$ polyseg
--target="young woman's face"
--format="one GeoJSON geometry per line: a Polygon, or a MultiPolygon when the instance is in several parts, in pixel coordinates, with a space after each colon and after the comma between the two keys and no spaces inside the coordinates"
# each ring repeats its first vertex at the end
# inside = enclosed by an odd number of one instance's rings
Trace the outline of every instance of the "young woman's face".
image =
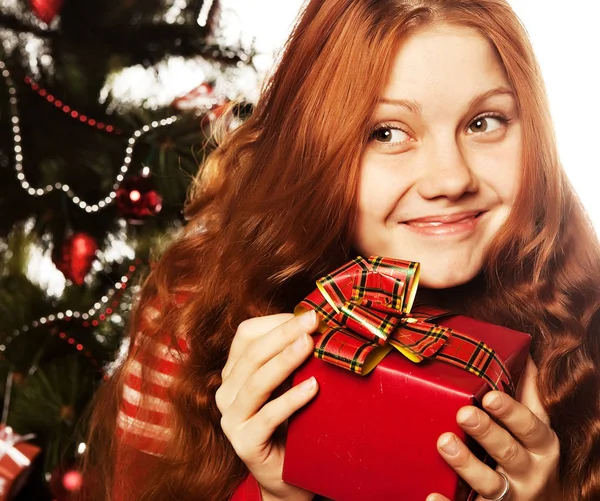
{"type": "Polygon", "coordinates": [[[514,201],[521,169],[521,130],[516,102],[502,64],[492,45],[476,31],[466,28],[444,25],[421,30],[404,42],[397,53],[389,79],[372,118],[372,133],[362,158],[358,200],[358,218],[354,238],[355,249],[363,256],[377,255],[421,262],[421,285],[434,288],[446,288],[468,282],[482,269],[485,250],[506,219],[514,201]]]}

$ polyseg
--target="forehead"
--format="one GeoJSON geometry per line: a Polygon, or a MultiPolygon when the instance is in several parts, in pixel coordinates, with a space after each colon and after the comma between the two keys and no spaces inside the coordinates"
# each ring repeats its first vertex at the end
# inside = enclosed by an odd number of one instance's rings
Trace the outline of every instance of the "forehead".
{"type": "Polygon", "coordinates": [[[497,86],[510,86],[501,60],[492,43],[475,29],[456,25],[442,24],[420,29],[401,42],[395,55],[388,80],[383,93],[383,98],[396,99],[413,99],[419,101],[452,101],[472,97],[474,93],[481,93],[497,86]]]}

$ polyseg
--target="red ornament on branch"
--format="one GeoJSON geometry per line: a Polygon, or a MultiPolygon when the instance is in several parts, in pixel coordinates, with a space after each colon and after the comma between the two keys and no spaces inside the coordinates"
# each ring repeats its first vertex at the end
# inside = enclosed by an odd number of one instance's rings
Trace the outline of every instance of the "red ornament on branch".
{"type": "Polygon", "coordinates": [[[30,7],[33,13],[42,21],[49,25],[60,12],[63,6],[64,0],[29,0],[30,7]]]}
{"type": "Polygon", "coordinates": [[[76,498],[76,494],[83,486],[82,474],[75,470],[70,470],[65,467],[58,465],[51,474],[49,484],[49,488],[56,501],[68,501],[76,498]]]}
{"type": "Polygon", "coordinates": [[[95,254],[98,248],[98,244],[94,238],[88,234],[83,232],[79,232],[74,234],[67,239],[60,250],[54,253],[53,260],[56,266],[63,274],[68,279],[79,286],[84,283],[85,277],[88,273],[95,258],[95,254]]]}
{"type": "Polygon", "coordinates": [[[175,99],[172,104],[173,107],[181,111],[209,109],[214,105],[214,89],[209,83],[203,83],[186,94],[175,99]]]}
{"type": "Polygon", "coordinates": [[[116,202],[119,211],[123,217],[133,224],[141,224],[146,218],[157,215],[162,209],[162,198],[155,190],[152,181],[149,176],[134,176],[124,180],[117,192],[116,202]]]}

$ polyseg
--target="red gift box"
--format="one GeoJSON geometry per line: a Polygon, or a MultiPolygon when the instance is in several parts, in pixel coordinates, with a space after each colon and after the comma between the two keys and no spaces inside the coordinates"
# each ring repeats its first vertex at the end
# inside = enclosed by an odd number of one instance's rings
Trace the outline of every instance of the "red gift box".
{"type": "Polygon", "coordinates": [[[27,479],[31,464],[35,458],[40,452],[40,448],[27,442],[33,435],[22,436],[15,433],[10,427],[0,426],[0,501],[11,500],[21,488],[27,479]]]}
{"type": "MultiPolygon", "coordinates": [[[[295,372],[293,385],[315,375],[320,388],[316,397],[289,420],[283,480],[336,501],[423,501],[431,492],[438,492],[453,500],[463,500],[469,497],[470,489],[441,458],[436,447],[437,438],[444,432],[454,432],[482,459],[487,461],[485,453],[456,423],[456,412],[465,405],[477,405],[492,387],[477,369],[485,369],[497,363],[510,374],[512,380],[496,386],[511,393],[519,381],[528,356],[531,337],[526,334],[459,315],[433,317],[438,328],[428,331],[437,333],[432,339],[444,338],[442,345],[450,342],[438,333],[443,331],[452,339],[463,336],[486,344],[473,343],[486,355],[493,354],[492,358],[474,360],[480,352],[473,352],[471,371],[444,361],[443,348],[435,354],[425,353],[427,359],[417,364],[395,350],[378,363],[370,374],[362,376],[349,371],[360,372],[360,367],[348,363],[347,346],[353,343],[351,338],[341,339],[334,364],[346,366],[346,370],[313,357],[295,372]]],[[[340,319],[339,311],[328,312],[319,307],[314,291],[302,304],[301,310],[313,307],[328,321],[334,320],[317,335],[315,355],[327,361],[326,345],[337,332],[335,321],[340,319]]],[[[418,264],[410,263],[416,270],[416,275],[401,278],[407,287],[399,294],[402,314],[395,317],[413,318],[407,325],[412,327],[435,310],[425,308],[410,312],[418,275],[418,264]]],[[[374,308],[373,298],[360,298],[360,290],[378,290],[380,279],[364,282],[364,273],[359,282],[353,277],[351,286],[338,279],[334,293],[352,290],[350,300],[374,308]]],[[[321,281],[318,288],[324,297],[335,294],[321,281]]],[[[343,321],[345,329],[365,322],[354,319],[343,321]]],[[[384,344],[374,335],[370,345],[375,351],[384,344]]],[[[376,257],[367,262],[358,258],[361,267],[378,262],[376,257]]],[[[356,352],[369,352],[363,344],[356,352]]],[[[379,311],[389,311],[390,302],[379,311]]],[[[337,310],[353,310],[357,306],[341,308],[337,310]]],[[[399,323],[388,330],[397,332],[399,323]]],[[[394,265],[402,262],[386,260],[394,265]]],[[[368,355],[360,360],[368,363],[368,355]]],[[[322,280],[331,279],[335,272],[322,280]]],[[[387,317],[382,325],[390,323],[387,317]]],[[[408,355],[415,359],[410,349],[408,355]]]]}

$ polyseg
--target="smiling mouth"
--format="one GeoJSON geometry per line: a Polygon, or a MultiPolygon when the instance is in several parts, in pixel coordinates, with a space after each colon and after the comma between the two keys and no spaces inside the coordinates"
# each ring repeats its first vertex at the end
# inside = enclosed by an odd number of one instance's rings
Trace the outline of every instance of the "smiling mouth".
{"type": "Polygon", "coordinates": [[[454,224],[464,222],[480,216],[483,212],[481,211],[455,214],[430,216],[406,221],[403,223],[406,224],[416,226],[437,226],[447,224],[454,224]]]}
{"type": "Polygon", "coordinates": [[[453,214],[429,216],[406,221],[402,223],[412,230],[419,233],[440,236],[460,234],[474,231],[478,225],[481,216],[486,211],[473,211],[453,214]]]}

